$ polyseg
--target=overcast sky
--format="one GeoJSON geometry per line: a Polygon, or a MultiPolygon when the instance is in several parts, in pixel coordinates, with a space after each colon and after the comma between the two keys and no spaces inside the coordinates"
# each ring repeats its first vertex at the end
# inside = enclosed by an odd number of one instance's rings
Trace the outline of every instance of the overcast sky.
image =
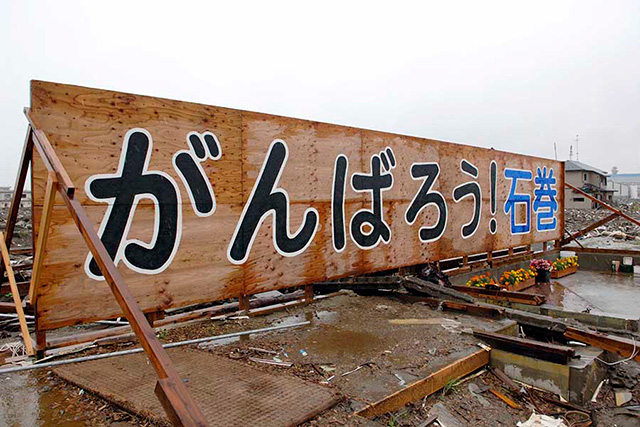
{"type": "Polygon", "coordinates": [[[0,0],[0,94],[0,185],[13,185],[27,123],[21,109],[29,104],[29,79],[39,79],[157,96],[419,136],[554,158],[554,141],[561,160],[568,158],[569,148],[579,133],[579,160],[605,170],[617,165],[621,172],[640,172],[640,1],[530,1],[415,2],[303,2],[192,2],[185,0],[167,2],[117,1],[48,2],[0,0]]]}

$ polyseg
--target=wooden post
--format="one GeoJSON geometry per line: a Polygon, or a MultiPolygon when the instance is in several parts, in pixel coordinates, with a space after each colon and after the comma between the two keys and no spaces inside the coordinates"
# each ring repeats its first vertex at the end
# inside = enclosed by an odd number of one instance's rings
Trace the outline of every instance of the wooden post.
{"type": "Polygon", "coordinates": [[[43,210],[39,228],[39,232],[34,259],[31,282],[28,296],[29,300],[32,305],[36,302],[37,296],[37,289],[38,281],[41,270],[49,232],[49,228],[57,189],[57,178],[55,172],[49,172],[45,194],[43,210]]]}
{"type": "Polygon", "coordinates": [[[35,320],[35,325],[36,347],[35,349],[36,353],[36,359],[42,359],[45,355],[47,342],[46,341],[46,330],[42,327],[41,322],[38,315],[38,308],[37,303],[32,304],[34,310],[35,320]]]}
{"type": "Polygon", "coordinates": [[[0,250],[9,281],[17,315],[20,324],[20,328],[28,355],[33,355],[34,351],[26,322],[23,308],[15,278],[12,268],[8,249],[5,242],[5,235],[0,231],[0,250]]]}
{"type": "MultiPolygon", "coordinates": [[[[8,217],[7,218],[5,230],[5,242],[8,249],[10,249],[22,197],[28,170],[31,163],[33,146],[31,135],[32,133],[32,129],[30,125],[27,130],[27,134],[24,142],[20,165],[16,179],[8,217]]],[[[0,262],[0,278],[3,277],[4,269],[4,264],[0,262]]]]}
{"type": "Polygon", "coordinates": [[[313,290],[314,288],[313,284],[307,284],[304,289],[305,293],[304,298],[306,304],[310,304],[313,300],[314,298],[314,294],[313,290]]]}
{"type": "Polygon", "coordinates": [[[251,296],[243,294],[239,296],[239,311],[244,313],[248,315],[250,310],[250,305],[249,301],[250,297],[251,296]]]}
{"type": "Polygon", "coordinates": [[[513,247],[509,247],[508,250],[508,256],[511,257],[514,255],[514,249],[513,247]]]}

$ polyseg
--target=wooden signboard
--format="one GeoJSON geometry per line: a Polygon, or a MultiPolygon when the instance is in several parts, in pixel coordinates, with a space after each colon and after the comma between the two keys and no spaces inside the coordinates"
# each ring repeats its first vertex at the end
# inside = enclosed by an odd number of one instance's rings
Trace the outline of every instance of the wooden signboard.
{"type": "MultiPolygon", "coordinates": [[[[34,81],[31,88],[31,116],[35,127],[45,133],[77,189],[74,197],[82,204],[143,311],[153,311],[394,268],[562,238],[564,169],[561,162],[475,147],[271,115],[46,82],[34,81]]],[[[117,316],[122,313],[61,200],[56,199],[37,285],[37,313],[41,328],[48,329],[117,316]]],[[[44,202],[47,172],[38,156],[33,156],[32,182],[36,239],[44,202]]]]}

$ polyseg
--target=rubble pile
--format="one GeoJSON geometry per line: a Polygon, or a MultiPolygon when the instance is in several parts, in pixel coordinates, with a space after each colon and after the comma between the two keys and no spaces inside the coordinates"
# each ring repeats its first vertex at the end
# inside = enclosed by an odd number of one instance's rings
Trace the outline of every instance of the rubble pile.
{"type": "MultiPolygon", "coordinates": [[[[18,219],[15,226],[13,238],[11,246],[13,249],[18,248],[30,248],[32,245],[32,240],[31,236],[32,232],[32,218],[31,209],[20,209],[18,213],[18,219]]],[[[0,209],[0,230],[4,230],[6,227],[6,222],[9,212],[9,208],[0,209]]]]}
{"type": "MultiPolygon", "coordinates": [[[[602,237],[610,237],[619,240],[640,240],[640,227],[622,218],[618,218],[605,224],[586,234],[583,238],[602,237]]],[[[595,209],[591,210],[579,209],[565,209],[565,227],[568,232],[572,234],[579,231],[603,218],[609,216],[612,212],[606,209],[595,209]]],[[[631,217],[640,219],[640,215],[636,206],[632,205],[622,204],[615,207],[631,217]]]]}

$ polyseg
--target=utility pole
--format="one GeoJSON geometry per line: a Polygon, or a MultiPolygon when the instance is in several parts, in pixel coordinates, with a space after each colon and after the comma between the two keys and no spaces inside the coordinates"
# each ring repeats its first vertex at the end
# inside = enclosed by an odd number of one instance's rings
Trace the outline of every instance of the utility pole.
{"type": "Polygon", "coordinates": [[[569,160],[573,160],[573,145],[570,145],[569,158],[569,160]]]}
{"type": "Polygon", "coordinates": [[[579,161],[579,135],[577,134],[575,139],[576,147],[576,161],[579,161]]]}
{"type": "Polygon", "coordinates": [[[557,147],[556,142],[554,142],[554,146],[555,158],[556,162],[558,160],[557,147]]]}

